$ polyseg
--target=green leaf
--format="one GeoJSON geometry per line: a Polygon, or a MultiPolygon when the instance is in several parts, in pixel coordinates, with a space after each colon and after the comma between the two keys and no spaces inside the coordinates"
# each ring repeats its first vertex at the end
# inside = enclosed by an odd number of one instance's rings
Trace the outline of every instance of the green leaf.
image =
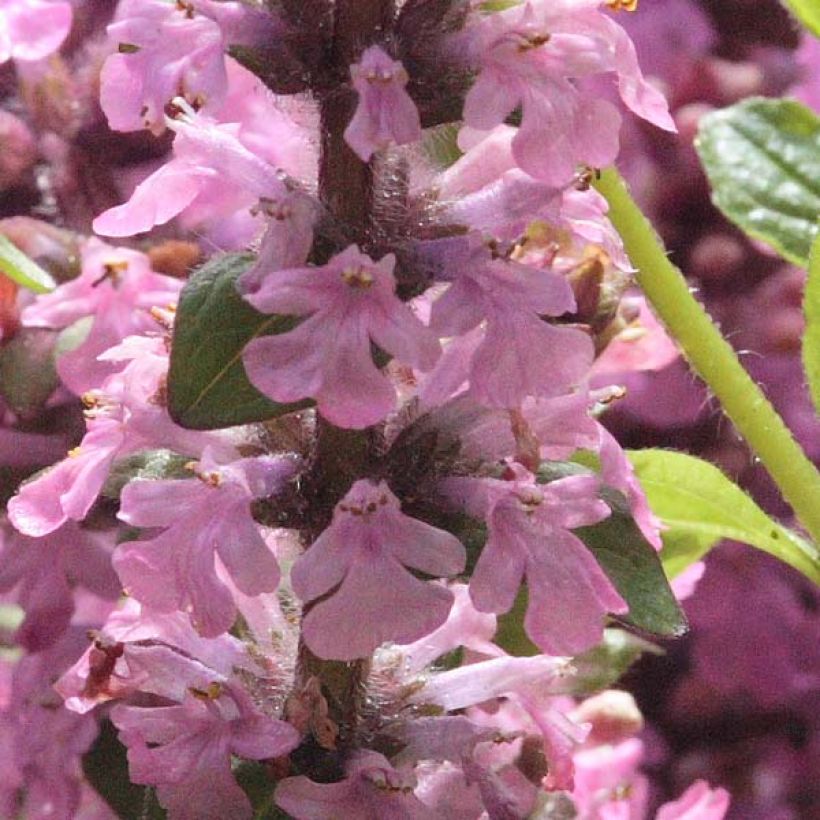
{"type": "Polygon", "coordinates": [[[21,251],[6,237],[0,233],[0,270],[20,286],[28,289],[38,294],[43,294],[54,290],[56,284],[52,276],[21,251]]]}
{"type": "Polygon", "coordinates": [[[577,672],[571,679],[571,694],[575,696],[588,696],[614,685],[644,653],[659,655],[663,654],[663,650],[656,645],[622,629],[608,628],[604,630],[603,640],[600,644],[573,658],[572,663],[577,672]]]}
{"type": "Polygon", "coordinates": [[[812,241],[817,233],[817,220],[820,213],[820,119],[808,108],[793,100],[752,98],[727,108],[714,112],[702,118],[695,144],[713,189],[713,201],[725,215],[747,233],[770,244],[789,261],[801,266],[806,266],[812,241]]]}
{"type": "Polygon", "coordinates": [[[308,406],[308,402],[280,404],[271,401],[252,386],[245,373],[241,358],[242,350],[253,338],[287,332],[298,323],[295,317],[260,314],[240,296],[235,287],[236,280],[255,260],[248,254],[229,254],[210,261],[195,272],[182,290],[175,323],[168,382],[168,406],[171,417],[181,426],[192,429],[215,429],[264,420],[308,406]]]}
{"type": "Polygon", "coordinates": [[[687,621],[670,587],[657,552],[646,540],[628,512],[628,505],[622,495],[616,503],[617,492],[607,489],[603,495],[612,509],[611,515],[598,524],[574,530],[594,556],[621,596],[629,606],[629,612],[617,620],[652,635],[663,638],[679,637],[688,630],[687,621]]]}
{"type": "Polygon", "coordinates": [[[274,792],[277,784],[270,769],[264,762],[248,760],[242,760],[234,759],[233,775],[250,800],[253,810],[253,820],[286,820],[290,817],[274,804],[274,792]]]}
{"type": "Polygon", "coordinates": [[[508,653],[515,656],[532,656],[540,654],[540,650],[528,637],[524,628],[524,619],[528,604],[528,592],[525,585],[518,592],[512,608],[506,613],[499,615],[497,619],[497,630],[493,641],[508,653]]]}
{"type": "Polygon", "coordinates": [[[820,416],[820,236],[813,243],[808,266],[808,276],[805,290],[803,306],[806,326],[802,347],[802,356],[807,382],[816,413],[820,416]]]}
{"type": "Polygon", "coordinates": [[[676,529],[672,529],[662,532],[663,548],[660,554],[661,561],[665,572],[670,579],[674,579],[690,566],[701,559],[719,542],[720,538],[704,533],[697,533],[676,529]]]}
{"type": "Polygon", "coordinates": [[[154,480],[191,478],[195,475],[185,467],[192,460],[166,449],[156,449],[139,452],[116,461],[101,491],[102,496],[119,500],[123,487],[132,480],[154,480]]]}
{"type": "Polygon", "coordinates": [[[816,36],[820,37],[820,3],[816,0],[782,0],[790,10],[801,22],[804,26],[816,36]]]}
{"type": "MultiPolygon", "coordinates": [[[[815,583],[820,583],[820,554],[815,546],[771,519],[758,505],[715,466],[703,460],[678,452],[649,449],[629,452],[628,456],[647,495],[651,509],[671,531],[666,535],[682,533],[692,536],[706,549],[719,539],[727,538],[748,544],[769,553],[800,571],[815,583]]],[[[698,560],[698,548],[688,554],[698,560]]]]}
{"type": "Polygon", "coordinates": [[[424,130],[422,140],[422,149],[430,160],[438,167],[444,169],[448,168],[464,155],[458,145],[457,139],[459,127],[457,123],[445,123],[424,130]]]}

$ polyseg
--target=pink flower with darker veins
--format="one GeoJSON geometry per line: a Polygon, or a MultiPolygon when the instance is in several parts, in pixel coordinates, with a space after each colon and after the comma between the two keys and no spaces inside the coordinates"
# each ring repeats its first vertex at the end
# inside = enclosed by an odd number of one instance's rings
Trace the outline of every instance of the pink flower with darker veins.
{"type": "Polygon", "coordinates": [[[311,651],[325,659],[346,660],[367,657],[381,644],[388,641],[408,643],[430,633],[445,622],[453,604],[453,593],[445,587],[419,580],[408,571],[410,567],[434,577],[451,576],[461,571],[465,563],[465,549],[455,536],[402,513],[398,500],[385,483],[359,479],[336,507],[332,523],[297,561],[292,570],[291,578],[294,591],[307,604],[323,598],[306,609],[302,627],[304,639],[311,651]]]}
{"type": "Polygon", "coordinates": [[[70,29],[72,20],[72,8],[69,2],[50,2],[46,0],[0,0],[0,65],[10,59],[25,60],[40,60],[57,50],[65,39],[70,29]]]}
{"type": "Polygon", "coordinates": [[[522,581],[526,577],[530,600],[524,622],[527,634],[542,651],[551,655],[573,655],[583,651],[601,640],[606,612],[625,613],[627,606],[584,544],[570,530],[574,528],[596,523],[610,515],[609,507],[597,497],[598,479],[593,476],[574,476],[542,485],[535,484],[532,476],[519,467],[515,480],[507,481],[485,478],[447,478],[440,485],[444,492],[470,515],[488,521],[488,539],[470,582],[471,595],[478,610],[499,613],[510,611],[522,581]]]}
{"type": "Polygon", "coordinates": [[[137,185],[128,202],[104,211],[93,222],[94,232],[106,236],[131,236],[166,223],[183,212],[197,208],[200,219],[232,215],[238,209],[251,206],[263,197],[281,197],[287,193],[283,180],[284,174],[248,150],[239,140],[240,123],[219,123],[195,112],[184,99],[177,97],[174,101],[180,112],[176,118],[166,118],[166,125],[177,133],[174,143],[173,158],[137,185]]]}
{"type": "Polygon", "coordinates": [[[578,163],[600,168],[613,162],[618,151],[618,134],[621,118],[614,105],[583,88],[584,81],[607,72],[617,73],[620,96],[630,110],[665,130],[676,130],[662,95],[643,79],[632,42],[624,30],[599,10],[603,0],[533,0],[522,6],[482,17],[456,41],[473,53],[482,70],[465,100],[464,118],[467,125],[486,131],[500,124],[520,104],[523,109],[523,120],[512,147],[518,166],[538,179],[559,186],[570,182],[578,163]]]}
{"type": "Polygon", "coordinates": [[[594,353],[592,341],[586,333],[574,328],[556,327],[541,320],[540,314],[558,315],[576,308],[572,290],[566,279],[548,270],[538,270],[503,259],[496,259],[474,234],[466,238],[441,242],[459,246],[448,253],[448,275],[454,279],[448,290],[432,305],[431,326],[440,336],[465,334],[486,320],[486,327],[471,356],[469,371],[470,393],[481,403],[489,407],[518,408],[526,396],[553,396],[580,382],[591,365],[594,353]]]}
{"type": "Polygon", "coordinates": [[[258,760],[278,757],[287,754],[298,744],[298,732],[289,724],[256,711],[247,694],[236,686],[215,683],[206,690],[193,689],[182,704],[152,708],[119,705],[112,710],[111,716],[128,751],[130,777],[134,783],[156,785],[160,801],[177,820],[222,820],[229,817],[238,820],[250,820],[253,814],[249,800],[234,778],[231,769],[231,755],[258,760]]]}
{"type": "Polygon", "coordinates": [[[148,128],[157,135],[165,130],[165,107],[179,95],[198,109],[218,107],[224,98],[227,85],[223,38],[219,25],[206,17],[197,14],[192,4],[185,2],[170,3],[159,0],[126,0],[119,5],[116,21],[108,26],[108,35],[119,50],[107,58],[101,74],[100,102],[111,128],[120,131],[132,131],[148,128]]]}
{"type": "Polygon", "coordinates": [[[303,776],[286,778],[277,789],[275,796],[276,804],[297,820],[336,820],[343,817],[352,820],[375,818],[382,820],[437,820],[442,817],[438,812],[424,805],[412,792],[416,784],[412,771],[397,771],[384,756],[375,752],[362,750],[351,756],[346,779],[337,783],[316,783],[303,776]]]}
{"type": "Polygon", "coordinates": [[[123,366],[119,363],[97,359],[100,355],[129,335],[155,329],[157,325],[149,312],[152,307],[164,308],[170,303],[176,303],[183,282],[154,272],[146,255],[128,248],[114,248],[92,237],[81,245],[81,276],[61,285],[52,292],[38,297],[22,313],[22,324],[31,327],[64,328],[85,317],[93,317],[93,323],[84,341],[75,349],[60,356],[57,361],[57,369],[63,383],[78,395],[97,387],[108,377],[123,366]]]}
{"type": "Polygon", "coordinates": [[[375,263],[353,244],[322,267],[292,268],[271,272],[246,299],[261,312],[309,317],[290,332],[255,339],[244,349],[243,360],[249,378],[261,392],[278,402],[293,402],[306,398],[315,398],[320,413],[336,426],[361,429],[379,422],[396,406],[395,388],[376,366],[371,355],[371,341],[403,363],[425,371],[432,368],[442,350],[433,332],[422,324],[395,294],[394,257],[391,253],[375,263]]]}
{"type": "Polygon", "coordinates": [[[218,578],[215,563],[217,555],[240,590],[251,596],[276,589],[280,578],[278,565],[251,514],[251,502],[275,493],[293,474],[295,463],[290,459],[268,456],[241,459],[224,465],[216,463],[207,449],[192,479],[130,482],[123,491],[119,517],[129,524],[146,528],[163,527],[163,531],[154,538],[127,542],[119,547],[114,558],[114,566],[126,590],[141,602],[160,612],[171,612],[177,609],[189,612],[194,626],[203,636],[214,637],[228,630],[235,619],[236,608],[229,589],[218,578]]]}
{"type": "Polygon", "coordinates": [[[405,88],[409,78],[401,62],[392,60],[378,45],[366,49],[361,56],[360,62],[352,65],[350,69],[353,85],[359,95],[359,101],[352,119],[344,133],[345,141],[364,162],[368,162],[374,153],[387,147],[392,143],[401,145],[413,142],[421,138],[420,114],[405,88]]]}

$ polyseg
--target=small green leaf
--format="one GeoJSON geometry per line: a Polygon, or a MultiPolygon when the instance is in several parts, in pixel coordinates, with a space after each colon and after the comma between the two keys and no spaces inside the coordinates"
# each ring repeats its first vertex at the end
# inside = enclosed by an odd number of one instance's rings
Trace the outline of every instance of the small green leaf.
{"type": "Polygon", "coordinates": [[[808,275],[804,297],[803,306],[806,324],[806,329],[803,339],[802,356],[807,382],[816,412],[820,416],[820,236],[813,242],[808,268],[808,275]]]}
{"type": "Polygon", "coordinates": [[[161,480],[187,478],[191,478],[195,475],[185,467],[192,460],[166,449],[158,449],[139,452],[116,461],[101,491],[102,496],[119,500],[123,487],[132,480],[161,480]]]}
{"type": "Polygon", "coordinates": [[[21,251],[7,238],[0,233],[0,270],[20,286],[28,289],[38,294],[43,294],[54,290],[56,284],[52,276],[21,251]]]}
{"type": "Polygon", "coordinates": [[[508,653],[515,656],[532,656],[540,654],[540,650],[528,637],[524,628],[524,620],[529,598],[526,586],[522,586],[517,595],[512,608],[506,613],[499,615],[497,619],[497,630],[493,641],[508,653]]]}
{"type": "Polygon", "coordinates": [[[820,38],[820,3],[816,0],[783,0],[784,3],[809,31],[820,38]]]}
{"type": "Polygon", "coordinates": [[[695,145],[713,189],[713,201],[725,215],[747,233],[770,244],[789,261],[801,266],[806,266],[812,241],[817,233],[817,219],[820,212],[820,119],[808,108],[793,100],[752,98],[702,118],[695,145]]]}
{"type": "Polygon", "coordinates": [[[229,254],[210,261],[195,272],[182,290],[175,323],[168,382],[168,406],[171,417],[181,426],[192,429],[215,429],[264,420],[308,406],[308,402],[277,405],[255,389],[246,376],[241,358],[242,351],[253,338],[287,332],[299,322],[291,316],[264,315],[253,308],[236,292],[235,281],[251,264],[254,258],[246,254],[229,254]]]}
{"type": "Polygon", "coordinates": [[[458,145],[457,139],[459,127],[457,123],[446,123],[423,130],[422,149],[431,161],[440,168],[445,169],[454,164],[463,154],[458,145]]]}
{"type": "Polygon", "coordinates": [[[622,629],[608,628],[604,630],[603,640],[600,644],[573,658],[572,664],[576,671],[570,682],[572,696],[588,696],[614,685],[644,653],[659,655],[664,651],[656,645],[622,629]]]}
{"type": "Polygon", "coordinates": [[[688,630],[687,621],[670,587],[657,552],[646,540],[628,512],[625,498],[614,504],[615,491],[607,489],[605,498],[612,508],[612,515],[598,524],[574,530],[594,556],[621,596],[629,606],[629,612],[617,620],[653,635],[664,638],[679,637],[688,630]]]}
{"type": "Polygon", "coordinates": [[[253,810],[253,820],[286,820],[289,816],[277,807],[274,802],[274,792],[277,784],[270,771],[264,762],[252,760],[242,760],[234,759],[232,769],[235,778],[250,800],[253,810]]]}
{"type": "MultiPolygon", "coordinates": [[[[714,465],[684,453],[649,449],[629,452],[628,456],[646,493],[652,510],[670,530],[667,535],[683,533],[694,537],[705,550],[719,539],[727,538],[745,543],[763,550],[796,568],[815,583],[820,583],[820,556],[817,547],[774,521],[747,495],[714,465]]],[[[689,557],[699,558],[698,549],[690,549],[689,557]]]]}

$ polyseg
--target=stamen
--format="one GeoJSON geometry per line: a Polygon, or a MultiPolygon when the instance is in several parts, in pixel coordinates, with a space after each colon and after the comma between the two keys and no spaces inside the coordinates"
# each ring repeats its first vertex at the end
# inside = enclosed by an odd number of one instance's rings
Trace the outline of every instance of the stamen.
{"type": "Polygon", "coordinates": [[[374,279],[372,273],[362,266],[358,266],[351,268],[347,268],[341,272],[341,279],[349,286],[355,289],[366,290],[372,286],[374,279]]]}

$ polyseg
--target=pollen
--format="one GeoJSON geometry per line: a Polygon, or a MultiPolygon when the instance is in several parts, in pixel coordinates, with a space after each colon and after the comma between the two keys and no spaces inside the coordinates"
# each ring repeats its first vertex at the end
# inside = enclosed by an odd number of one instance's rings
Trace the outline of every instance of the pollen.
{"type": "Polygon", "coordinates": [[[606,5],[614,11],[624,11],[633,12],[637,10],[638,4],[638,0],[606,0],[606,5]]]}
{"type": "Polygon", "coordinates": [[[115,285],[119,284],[123,274],[128,270],[129,264],[127,260],[113,260],[102,263],[102,275],[92,283],[91,287],[96,287],[105,281],[110,281],[115,285]]]}
{"type": "Polygon", "coordinates": [[[204,689],[196,687],[189,687],[188,690],[191,695],[201,700],[216,700],[221,696],[223,689],[221,684],[217,681],[213,681],[204,689]]]}
{"type": "Polygon", "coordinates": [[[530,34],[521,34],[518,46],[519,53],[524,53],[540,47],[550,41],[551,35],[545,32],[538,32],[530,34]]]}
{"type": "Polygon", "coordinates": [[[371,272],[362,266],[354,266],[356,267],[347,268],[342,271],[341,276],[343,282],[353,289],[362,290],[366,290],[370,288],[374,282],[374,278],[371,272]]]}

